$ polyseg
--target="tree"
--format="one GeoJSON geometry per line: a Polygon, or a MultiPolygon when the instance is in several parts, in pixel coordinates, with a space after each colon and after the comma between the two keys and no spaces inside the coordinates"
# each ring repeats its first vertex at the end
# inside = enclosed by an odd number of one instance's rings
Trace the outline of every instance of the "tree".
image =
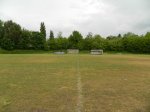
{"type": "Polygon", "coordinates": [[[122,38],[122,35],[120,34],[118,34],[118,38],[122,38]]]}
{"type": "Polygon", "coordinates": [[[130,33],[125,34],[123,38],[123,43],[124,51],[131,52],[139,52],[140,45],[139,40],[139,36],[133,33],[129,32],[130,33]]]}
{"type": "Polygon", "coordinates": [[[21,38],[21,32],[22,34],[20,25],[17,24],[11,21],[8,21],[4,23],[4,36],[2,42],[3,40],[2,48],[10,50],[17,49],[20,47],[18,46],[20,42],[21,38]],[[8,45],[9,42],[10,45],[8,45]]]}
{"type": "Polygon", "coordinates": [[[145,36],[146,38],[150,38],[150,32],[147,32],[145,36]]]}
{"type": "Polygon", "coordinates": [[[83,42],[84,44],[84,48],[82,49],[87,50],[91,50],[92,48],[93,35],[90,31],[86,37],[83,42]]]}
{"type": "Polygon", "coordinates": [[[48,44],[46,40],[46,28],[44,22],[41,22],[40,31],[41,34],[43,39],[43,42],[44,46],[43,44],[44,48],[42,49],[47,50],[48,50],[48,44]]]}
{"type": "Polygon", "coordinates": [[[42,33],[43,39],[47,40],[46,39],[46,30],[44,22],[41,22],[40,31],[41,35],[42,33]]]}
{"type": "Polygon", "coordinates": [[[13,41],[9,38],[3,38],[2,40],[1,47],[6,50],[14,50],[14,46],[15,46],[13,41]]]}
{"type": "Polygon", "coordinates": [[[4,22],[0,20],[0,47],[7,50],[20,49],[28,49],[49,50],[62,50],[70,48],[83,50],[100,49],[101,49],[109,51],[123,51],[137,53],[150,53],[150,32],[146,32],[148,33],[140,36],[130,32],[123,35],[123,37],[120,33],[118,36],[108,36],[106,39],[101,37],[100,35],[94,35],[91,33],[88,34],[85,39],[83,37],[80,32],[76,31],[73,31],[71,35],[67,38],[62,37],[62,32],[58,32],[57,38],[54,38],[54,34],[53,31],[50,31],[50,35],[48,40],[46,40],[46,30],[44,22],[41,22],[40,28],[40,32],[32,31],[33,32],[23,29],[22,29],[20,25],[12,21],[8,21],[4,22]]]}
{"type": "Polygon", "coordinates": [[[62,32],[59,32],[56,39],[55,38],[56,46],[57,51],[58,50],[62,50],[63,49],[62,46],[63,39],[62,34],[62,32]]]}
{"type": "Polygon", "coordinates": [[[52,39],[54,39],[54,34],[52,30],[50,30],[50,34],[49,38],[52,39]]]}
{"type": "Polygon", "coordinates": [[[99,35],[95,35],[92,40],[92,44],[91,45],[92,49],[103,49],[104,51],[105,47],[105,40],[99,35]]]}
{"type": "Polygon", "coordinates": [[[82,45],[83,36],[77,31],[73,31],[71,35],[70,35],[68,39],[69,41],[69,48],[82,49],[83,43],[82,45]]]}
{"type": "Polygon", "coordinates": [[[24,29],[22,30],[21,39],[19,45],[20,49],[30,49],[31,45],[32,46],[31,42],[32,34],[30,31],[24,29]]]}
{"type": "Polygon", "coordinates": [[[123,51],[123,46],[122,39],[120,38],[115,38],[113,39],[112,39],[108,41],[107,42],[107,46],[106,50],[109,51],[123,51]]]}
{"type": "Polygon", "coordinates": [[[2,21],[0,19],[0,48],[1,46],[2,41],[4,34],[4,25],[2,21]]]}
{"type": "Polygon", "coordinates": [[[44,44],[45,42],[42,37],[44,36],[39,32],[34,32],[36,31],[32,32],[32,37],[31,42],[32,40],[31,44],[32,42],[32,47],[37,50],[41,50],[44,49],[44,44]]]}
{"type": "Polygon", "coordinates": [[[56,42],[54,38],[54,34],[52,30],[50,30],[50,35],[48,41],[48,45],[50,50],[55,50],[56,48],[56,42]]]}
{"type": "Polygon", "coordinates": [[[68,39],[63,37],[62,34],[62,32],[59,32],[57,38],[55,39],[56,49],[59,50],[63,50],[67,49],[68,45],[68,39]]]}
{"type": "Polygon", "coordinates": [[[140,37],[140,41],[139,39],[140,43],[139,41],[140,45],[140,51],[142,51],[142,53],[150,53],[150,32],[146,32],[148,33],[144,36],[140,37]]]}

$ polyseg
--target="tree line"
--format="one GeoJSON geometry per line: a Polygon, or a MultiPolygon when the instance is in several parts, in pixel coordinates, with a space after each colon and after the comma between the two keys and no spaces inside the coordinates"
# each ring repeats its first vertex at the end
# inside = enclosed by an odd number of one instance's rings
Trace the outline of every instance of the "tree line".
{"type": "Polygon", "coordinates": [[[0,19],[0,48],[7,50],[13,50],[17,49],[24,50],[57,50],[76,49],[85,50],[98,49],[102,49],[105,51],[127,52],[140,53],[150,53],[150,32],[148,32],[144,35],[138,35],[130,32],[123,35],[119,34],[118,36],[109,36],[105,38],[104,38],[97,34],[98,35],[93,35],[92,33],[88,33],[87,36],[83,37],[81,33],[78,31],[73,31],[71,35],[68,37],[63,37],[61,32],[58,33],[56,37],[54,37],[54,33],[51,29],[50,34],[48,40],[46,37],[46,28],[44,22],[41,22],[40,27],[40,31],[30,31],[23,28],[18,24],[14,22],[11,20],[4,22],[0,19]]]}

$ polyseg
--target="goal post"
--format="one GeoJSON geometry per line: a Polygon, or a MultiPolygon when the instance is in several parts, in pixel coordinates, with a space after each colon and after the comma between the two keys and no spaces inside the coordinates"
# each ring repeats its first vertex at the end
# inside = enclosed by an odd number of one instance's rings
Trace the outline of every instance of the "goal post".
{"type": "Polygon", "coordinates": [[[103,50],[91,50],[91,55],[103,55],[103,50]]]}
{"type": "Polygon", "coordinates": [[[79,49],[68,49],[67,52],[69,54],[79,54],[79,49]]]}

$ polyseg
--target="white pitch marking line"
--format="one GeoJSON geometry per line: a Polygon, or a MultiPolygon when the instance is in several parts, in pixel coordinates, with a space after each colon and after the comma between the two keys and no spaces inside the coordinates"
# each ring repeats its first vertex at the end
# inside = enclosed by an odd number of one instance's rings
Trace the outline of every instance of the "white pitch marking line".
{"type": "Polygon", "coordinates": [[[82,100],[83,100],[82,90],[82,86],[81,75],[79,69],[79,56],[77,56],[77,88],[78,94],[77,107],[77,112],[82,112],[83,104],[82,100]]]}

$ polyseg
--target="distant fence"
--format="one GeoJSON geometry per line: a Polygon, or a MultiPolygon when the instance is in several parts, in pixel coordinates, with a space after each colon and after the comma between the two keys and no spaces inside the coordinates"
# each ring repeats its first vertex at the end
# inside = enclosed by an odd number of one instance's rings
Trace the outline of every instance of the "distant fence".
{"type": "Polygon", "coordinates": [[[103,55],[103,50],[91,50],[91,54],[94,55],[103,55]]]}
{"type": "Polygon", "coordinates": [[[79,54],[79,49],[68,49],[67,52],[69,54],[79,54]]]}

